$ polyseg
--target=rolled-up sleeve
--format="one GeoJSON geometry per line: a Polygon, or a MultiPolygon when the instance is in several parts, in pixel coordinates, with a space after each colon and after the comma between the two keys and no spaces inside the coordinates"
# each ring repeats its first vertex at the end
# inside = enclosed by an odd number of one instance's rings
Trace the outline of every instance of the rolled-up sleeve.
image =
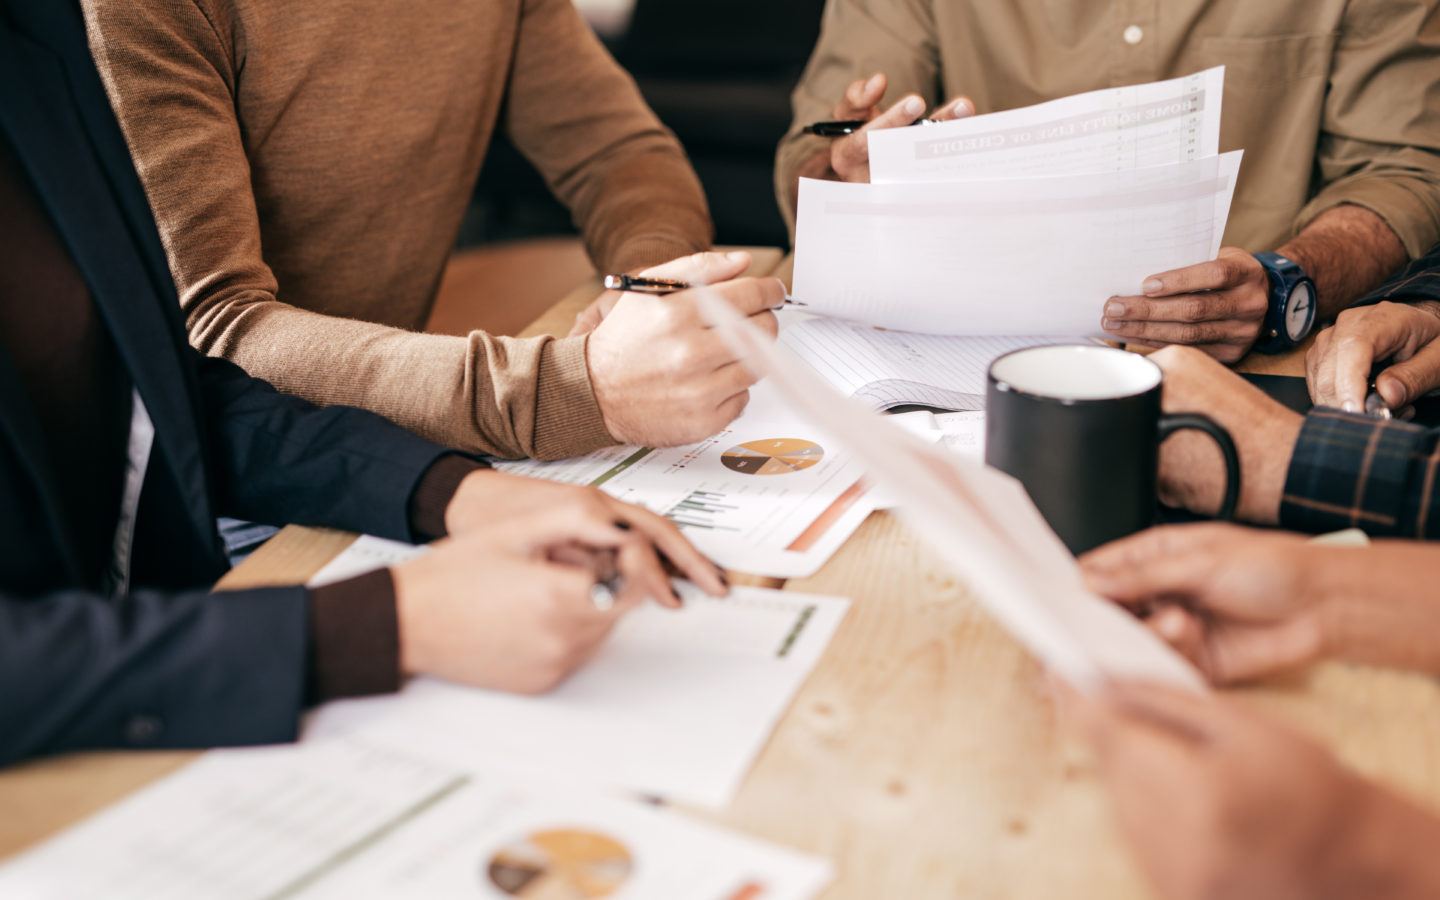
{"type": "Polygon", "coordinates": [[[891,103],[912,92],[920,95],[931,105],[940,102],[939,56],[934,19],[928,0],[829,0],[825,9],[820,39],[792,96],[793,124],[778,146],[775,172],[777,199],[793,238],[800,172],[808,159],[827,149],[831,140],[803,134],[804,124],[827,119],[851,82],[883,71],[889,79],[886,98],[891,103]]]}
{"type": "Polygon", "coordinates": [[[1375,536],[1429,539],[1440,537],[1440,515],[1435,511],[1440,494],[1437,472],[1440,467],[1440,429],[1428,429],[1408,423],[1383,420],[1321,408],[1308,415],[1299,435],[1289,469],[1279,516],[1283,528],[1315,533],[1355,527],[1375,536]]]}
{"type": "Polygon", "coordinates": [[[1440,0],[1394,0],[1388,3],[1351,4],[1332,66],[1316,166],[1323,187],[1297,217],[1297,232],[1329,209],[1346,204],[1364,207],[1379,216],[1399,237],[1412,259],[1421,256],[1440,239],[1440,0]]]}

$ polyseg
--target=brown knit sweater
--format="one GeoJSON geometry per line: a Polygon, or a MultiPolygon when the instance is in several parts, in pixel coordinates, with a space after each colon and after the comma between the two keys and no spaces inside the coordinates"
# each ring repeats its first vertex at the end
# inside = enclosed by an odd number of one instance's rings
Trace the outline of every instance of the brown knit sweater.
{"type": "Polygon", "coordinates": [[[351,0],[83,0],[92,47],[154,210],[178,287],[192,343],[312,402],[366,407],[441,443],[496,455],[559,458],[611,443],[589,384],[584,338],[519,340],[476,332],[464,338],[414,333],[423,327],[491,136],[502,127],[574,213],[597,267],[622,272],[702,249],[712,239],[706,201],[682,151],[566,0],[451,0],[445,3],[351,0]]]}

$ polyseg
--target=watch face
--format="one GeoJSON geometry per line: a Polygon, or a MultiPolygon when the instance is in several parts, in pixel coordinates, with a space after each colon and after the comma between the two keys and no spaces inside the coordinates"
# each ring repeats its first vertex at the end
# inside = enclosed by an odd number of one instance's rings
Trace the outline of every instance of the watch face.
{"type": "Polygon", "coordinates": [[[1303,282],[1296,285],[1288,300],[1285,315],[1285,326],[1289,339],[1296,342],[1303,340],[1307,336],[1315,315],[1314,293],[1309,283],[1303,282]]]}

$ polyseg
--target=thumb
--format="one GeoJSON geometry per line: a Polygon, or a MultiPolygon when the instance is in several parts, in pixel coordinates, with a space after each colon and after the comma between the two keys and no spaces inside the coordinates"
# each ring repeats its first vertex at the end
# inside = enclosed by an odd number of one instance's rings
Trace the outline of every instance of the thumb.
{"type": "Polygon", "coordinates": [[[1408,360],[1393,365],[1384,370],[1376,380],[1376,388],[1391,410],[1397,410],[1413,403],[1419,398],[1440,386],[1440,342],[1431,342],[1408,360]]]}
{"type": "Polygon", "coordinates": [[[1307,618],[1293,618],[1266,625],[1220,623],[1213,625],[1207,635],[1204,668],[1213,682],[1221,685],[1247,681],[1307,663],[1319,656],[1321,638],[1315,623],[1307,618]]]}
{"type": "Polygon", "coordinates": [[[649,277],[664,278],[686,281],[693,285],[713,284],[730,280],[744,273],[750,267],[751,257],[746,251],[735,251],[724,253],[711,251],[693,254],[648,269],[640,274],[649,277]]]}

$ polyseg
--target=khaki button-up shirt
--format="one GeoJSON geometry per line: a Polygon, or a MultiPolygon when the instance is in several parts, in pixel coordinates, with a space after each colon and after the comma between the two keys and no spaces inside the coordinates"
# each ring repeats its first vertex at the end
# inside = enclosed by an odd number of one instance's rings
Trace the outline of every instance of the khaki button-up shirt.
{"type": "Polygon", "coordinates": [[[1221,150],[1245,149],[1245,157],[1225,241],[1254,251],[1279,246],[1327,209],[1346,203],[1368,208],[1388,223],[1414,258],[1440,240],[1440,0],[886,0],[829,0],[819,44],[794,95],[795,124],[778,149],[777,192],[792,229],[799,167],[829,143],[798,131],[807,122],[828,119],[849,82],[882,71],[890,78],[886,105],[914,91],[935,106],[958,95],[970,96],[981,113],[1021,107],[1079,92],[1177,77],[1222,64],[1226,69],[1221,150]]]}

